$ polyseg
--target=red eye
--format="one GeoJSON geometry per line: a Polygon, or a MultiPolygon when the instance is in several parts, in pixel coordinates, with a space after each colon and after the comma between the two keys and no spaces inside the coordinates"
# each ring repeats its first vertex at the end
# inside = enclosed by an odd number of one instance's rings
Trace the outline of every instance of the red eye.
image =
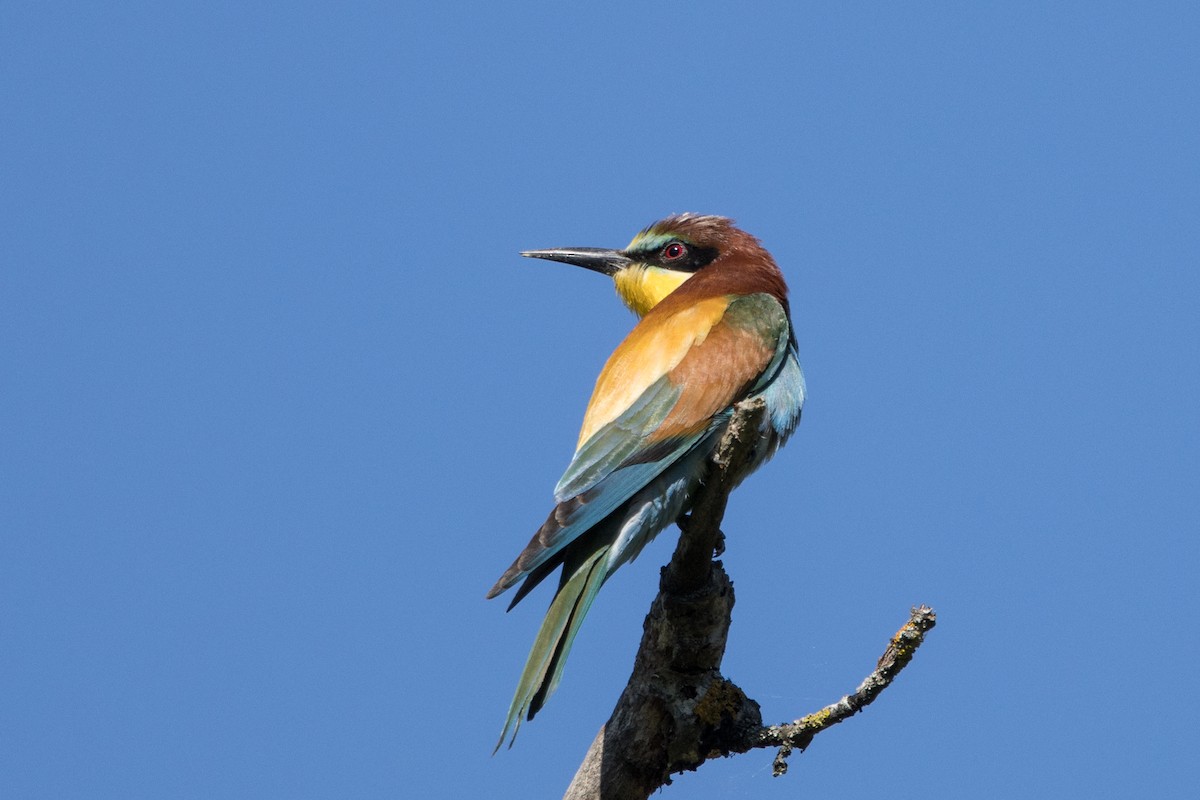
{"type": "Polygon", "coordinates": [[[663,261],[675,261],[680,259],[685,255],[687,251],[685,246],[678,242],[672,242],[663,248],[661,252],[661,257],[663,261]]]}

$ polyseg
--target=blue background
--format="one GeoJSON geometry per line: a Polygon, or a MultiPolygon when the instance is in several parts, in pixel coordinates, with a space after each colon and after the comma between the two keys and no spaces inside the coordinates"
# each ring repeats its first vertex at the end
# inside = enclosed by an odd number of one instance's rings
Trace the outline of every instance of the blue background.
{"type": "Polygon", "coordinates": [[[811,399],[793,443],[734,496],[725,523],[738,602],[725,670],[779,722],[814,710],[856,687],[915,602],[935,605],[941,622],[910,668],[865,714],[821,736],[784,779],[770,778],[771,751],[756,751],[678,778],[662,797],[1184,797],[1200,783],[1195,682],[1200,518],[1200,13],[1194,3],[546,3],[261,5],[209,3],[4,4],[0,22],[0,788],[3,798],[550,797],[560,794],[628,676],[644,616],[674,537],[666,535],[608,585],[586,624],[558,694],[509,751],[489,755],[548,594],[542,590],[511,614],[482,596],[543,519],[601,364],[634,321],[596,274],[516,256],[525,247],[622,246],[646,223],[680,210],[727,214],[764,240],[786,271],[811,399]]]}

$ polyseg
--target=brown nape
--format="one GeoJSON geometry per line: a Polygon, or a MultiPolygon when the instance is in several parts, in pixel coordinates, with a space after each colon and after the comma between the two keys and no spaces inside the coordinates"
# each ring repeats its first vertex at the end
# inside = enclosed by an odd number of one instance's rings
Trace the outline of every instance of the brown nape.
{"type": "Polygon", "coordinates": [[[720,254],[660,303],[651,313],[666,314],[706,297],[763,293],[772,295],[787,309],[787,287],[782,274],[771,256],[757,238],[735,227],[731,220],[722,217],[683,215],[656,223],[651,229],[657,232],[673,232],[700,247],[716,247],[720,254]]]}

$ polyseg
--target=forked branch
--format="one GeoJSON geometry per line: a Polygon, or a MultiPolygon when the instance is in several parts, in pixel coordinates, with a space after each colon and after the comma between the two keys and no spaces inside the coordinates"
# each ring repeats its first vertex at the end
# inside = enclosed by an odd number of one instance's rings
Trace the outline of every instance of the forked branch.
{"type": "Polygon", "coordinates": [[[721,523],[729,493],[743,475],[757,441],[766,406],[760,399],[739,403],[728,429],[710,461],[708,474],[689,517],[681,522],[681,536],[670,563],[661,571],[659,592],[644,622],[643,636],[632,674],[608,722],[598,732],[565,796],[566,800],[643,800],[670,781],[671,774],[696,769],[709,758],[746,752],[754,748],[779,747],[773,767],[777,776],[787,771],[786,757],[796,750],[803,751],[818,733],[852,716],[874,700],[910,660],[937,619],[931,608],[914,608],[910,620],[896,633],[874,670],[853,693],[819,711],[783,725],[763,726],[759,705],[720,672],[734,601],[733,587],[720,561],[713,561],[713,550],[721,545],[721,523]]]}

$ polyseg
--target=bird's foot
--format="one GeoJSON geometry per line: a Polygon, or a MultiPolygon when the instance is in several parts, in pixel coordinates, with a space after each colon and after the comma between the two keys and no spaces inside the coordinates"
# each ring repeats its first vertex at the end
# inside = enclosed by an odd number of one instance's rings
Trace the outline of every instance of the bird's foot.
{"type": "MultiPolygon", "coordinates": [[[[716,540],[714,545],[713,558],[719,558],[725,551],[725,534],[718,528],[716,540]]],[[[688,515],[682,515],[675,521],[678,527],[685,532],[689,530],[691,522],[691,517],[689,513],[688,515]]]]}

